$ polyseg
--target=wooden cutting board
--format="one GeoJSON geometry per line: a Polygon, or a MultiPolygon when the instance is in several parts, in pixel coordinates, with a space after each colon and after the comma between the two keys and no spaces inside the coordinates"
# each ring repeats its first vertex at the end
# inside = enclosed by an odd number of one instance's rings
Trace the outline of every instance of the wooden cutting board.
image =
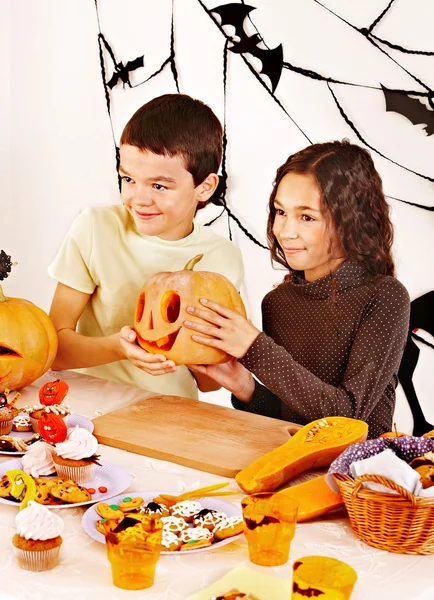
{"type": "Polygon", "coordinates": [[[180,464],[189,467],[227,477],[233,477],[242,469],[259,457],[287,441],[301,426],[295,424],[182,397],[165,395],[152,397],[134,404],[106,414],[93,420],[95,427],[94,434],[100,443],[147,456],[180,464]]]}

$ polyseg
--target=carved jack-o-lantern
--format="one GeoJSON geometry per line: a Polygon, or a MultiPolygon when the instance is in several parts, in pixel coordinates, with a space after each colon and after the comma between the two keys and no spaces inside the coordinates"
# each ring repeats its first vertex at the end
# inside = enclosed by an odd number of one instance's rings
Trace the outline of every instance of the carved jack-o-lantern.
{"type": "MultiPolygon", "coordinates": [[[[45,373],[54,361],[57,351],[58,344],[57,335],[53,324],[45,312],[27,300],[16,298],[6,298],[0,285],[0,393],[7,389],[16,390],[27,386],[45,373]]],[[[10,268],[10,258],[1,250],[0,257],[0,280],[6,277],[10,268]]]]}
{"type": "Polygon", "coordinates": [[[189,262],[182,271],[158,273],[149,279],[141,289],[136,306],[134,327],[139,345],[148,352],[161,354],[179,364],[214,364],[228,361],[228,355],[220,350],[202,345],[190,338],[195,332],[182,326],[185,320],[196,320],[193,316],[186,312],[188,306],[204,308],[199,301],[201,297],[211,299],[232,310],[246,316],[245,308],[240,296],[233,284],[223,275],[206,271],[192,271],[195,265],[204,255],[198,255],[189,262]]]}

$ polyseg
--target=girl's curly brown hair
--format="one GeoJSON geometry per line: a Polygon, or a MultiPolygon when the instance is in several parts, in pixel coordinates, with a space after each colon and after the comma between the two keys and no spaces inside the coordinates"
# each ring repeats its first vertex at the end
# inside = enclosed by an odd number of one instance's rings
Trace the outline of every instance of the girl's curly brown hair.
{"type": "Polygon", "coordinates": [[[326,217],[336,230],[345,253],[345,260],[354,260],[363,264],[369,276],[386,275],[394,276],[395,272],[391,251],[393,239],[393,227],[389,217],[389,207],[383,192],[381,179],[367,150],[344,140],[314,144],[290,156],[278,170],[269,202],[269,213],[267,225],[267,237],[272,259],[292,272],[286,261],[285,256],[272,231],[276,213],[274,202],[279,184],[285,175],[292,172],[314,176],[317,183],[326,217]]]}

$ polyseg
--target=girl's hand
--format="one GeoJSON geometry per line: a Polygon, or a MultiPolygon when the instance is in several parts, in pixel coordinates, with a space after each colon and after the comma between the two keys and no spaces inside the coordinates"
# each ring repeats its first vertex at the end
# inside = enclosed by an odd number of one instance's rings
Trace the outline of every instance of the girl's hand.
{"type": "Polygon", "coordinates": [[[203,322],[184,321],[183,325],[188,328],[212,337],[207,337],[199,335],[192,335],[193,340],[207,346],[213,347],[224,351],[236,358],[240,358],[244,356],[257,337],[261,332],[247,319],[238,313],[227,308],[213,301],[206,299],[200,299],[201,304],[211,310],[207,310],[199,308],[188,307],[186,311],[195,316],[200,318],[203,322]]]}
{"type": "Polygon", "coordinates": [[[200,373],[212,379],[235,395],[240,401],[248,402],[251,398],[253,394],[255,386],[254,380],[252,374],[234,358],[232,358],[228,361],[220,364],[206,365],[186,365],[194,373],[200,373]]]}
{"type": "Polygon", "coordinates": [[[167,360],[165,356],[161,354],[155,354],[149,353],[136,344],[136,332],[130,327],[126,326],[121,329],[119,339],[122,353],[127,360],[140,369],[151,375],[160,375],[175,372],[177,368],[175,364],[172,360],[167,360]]]}

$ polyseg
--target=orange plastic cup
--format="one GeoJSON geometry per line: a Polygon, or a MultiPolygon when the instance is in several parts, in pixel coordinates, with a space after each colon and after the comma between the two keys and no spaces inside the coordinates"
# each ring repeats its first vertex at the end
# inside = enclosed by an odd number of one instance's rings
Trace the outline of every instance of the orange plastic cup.
{"type": "Polygon", "coordinates": [[[287,496],[269,493],[259,493],[243,498],[241,503],[245,525],[245,534],[247,541],[250,561],[255,564],[265,566],[276,566],[284,564],[288,561],[291,543],[294,536],[298,509],[298,501],[287,496]]]}
{"type": "Polygon", "coordinates": [[[107,532],[106,537],[106,544],[107,556],[111,564],[113,583],[117,587],[128,590],[139,590],[147,588],[153,585],[155,577],[156,566],[160,556],[162,533],[162,523],[159,518],[148,516],[143,521],[125,530],[115,531],[121,528],[122,524],[113,531],[107,532]]]}
{"type": "Polygon", "coordinates": [[[293,584],[291,600],[305,600],[306,596],[313,597],[319,597],[323,600],[349,600],[351,596],[357,577],[356,571],[351,566],[344,562],[334,558],[322,556],[309,556],[301,558],[294,563],[293,568],[293,584]]]}

